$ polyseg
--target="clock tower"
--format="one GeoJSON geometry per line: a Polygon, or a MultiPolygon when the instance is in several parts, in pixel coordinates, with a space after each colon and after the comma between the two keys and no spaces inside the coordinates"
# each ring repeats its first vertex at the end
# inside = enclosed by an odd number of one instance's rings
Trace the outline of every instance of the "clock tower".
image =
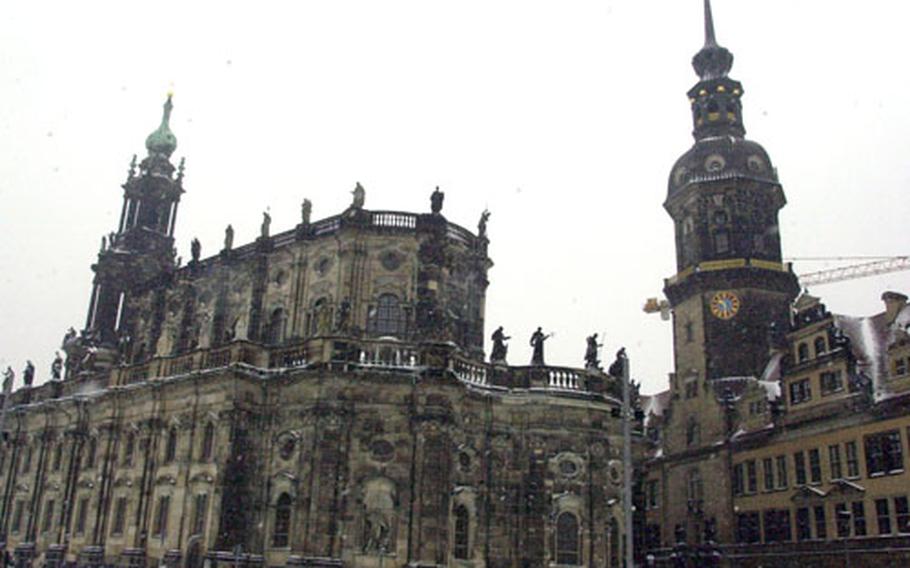
{"type": "Polygon", "coordinates": [[[782,331],[788,319],[789,305],[800,289],[794,273],[782,262],[778,212],[786,204],[784,194],[767,152],[757,143],[745,139],[741,100],[744,92],[742,84],[728,76],[734,56],[716,42],[709,0],[705,0],[705,46],[693,57],[693,66],[700,79],[688,93],[693,119],[695,144],[675,163],[669,178],[668,193],[664,206],[675,223],[677,274],[665,281],[665,293],[673,309],[674,347],[677,388],[695,390],[704,381],[726,377],[759,376],[768,357],[776,327],[782,331]]]}

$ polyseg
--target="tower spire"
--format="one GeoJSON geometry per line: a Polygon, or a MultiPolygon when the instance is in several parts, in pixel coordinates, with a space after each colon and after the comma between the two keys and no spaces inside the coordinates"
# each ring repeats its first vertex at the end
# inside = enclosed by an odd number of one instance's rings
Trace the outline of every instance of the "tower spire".
{"type": "Polygon", "coordinates": [[[169,158],[176,148],[177,144],[176,137],[170,129],[169,124],[170,116],[173,108],[172,99],[172,93],[168,93],[167,98],[163,106],[163,112],[161,122],[158,128],[146,138],[146,146],[150,155],[159,154],[169,158]]]}
{"type": "Polygon", "coordinates": [[[711,7],[710,0],[704,0],[705,46],[717,46],[715,35],[712,12],[711,7]]]}

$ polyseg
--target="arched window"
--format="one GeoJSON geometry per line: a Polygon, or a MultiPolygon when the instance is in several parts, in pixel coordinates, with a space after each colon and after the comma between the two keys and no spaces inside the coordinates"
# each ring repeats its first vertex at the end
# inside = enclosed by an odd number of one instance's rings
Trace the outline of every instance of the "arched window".
{"type": "Polygon", "coordinates": [[[376,304],[370,311],[369,315],[368,328],[371,333],[378,335],[400,336],[405,332],[406,324],[403,311],[397,297],[392,294],[384,294],[379,296],[376,304]]]}
{"type": "Polygon", "coordinates": [[[204,430],[201,450],[200,455],[200,459],[204,461],[210,460],[212,456],[215,432],[214,425],[211,423],[207,423],[204,430]]]}
{"type": "Polygon", "coordinates": [[[619,529],[619,524],[615,518],[611,518],[609,522],[608,533],[608,565],[611,568],[620,568],[621,559],[619,529]]]}
{"type": "Polygon", "coordinates": [[[165,464],[173,462],[176,458],[177,438],[177,429],[173,427],[169,430],[166,442],[164,460],[165,464]]]}
{"type": "Polygon", "coordinates": [[[809,349],[807,343],[800,343],[798,347],[798,362],[803,362],[808,360],[809,356],[809,349]]]}
{"type": "Polygon", "coordinates": [[[275,510],[275,517],[273,535],[273,547],[286,547],[289,543],[290,522],[291,508],[291,497],[286,493],[282,493],[277,500],[275,510]]]}
{"type": "Polygon", "coordinates": [[[575,515],[569,512],[563,512],[557,517],[556,526],[556,563],[564,565],[580,565],[579,544],[579,526],[578,521],[575,515]]]}
{"type": "Polygon", "coordinates": [[[279,344],[284,340],[285,313],[283,309],[279,307],[272,311],[267,332],[266,343],[273,345],[279,344]]]}
{"type": "Polygon", "coordinates": [[[461,560],[469,560],[469,531],[470,523],[468,509],[463,505],[458,505],[454,511],[454,558],[461,560]]]}
{"type": "Polygon", "coordinates": [[[814,344],[815,353],[816,357],[817,357],[825,353],[827,349],[826,346],[826,342],[824,337],[819,337],[815,339],[814,344]]]}

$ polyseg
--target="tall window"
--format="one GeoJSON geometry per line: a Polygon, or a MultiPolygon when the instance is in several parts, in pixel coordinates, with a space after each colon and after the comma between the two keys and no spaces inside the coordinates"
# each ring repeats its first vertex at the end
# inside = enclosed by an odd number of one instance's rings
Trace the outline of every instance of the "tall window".
{"type": "Polygon", "coordinates": [[[127,499],[124,497],[119,497],[116,502],[111,534],[114,535],[122,535],[124,531],[127,505],[127,499]]]}
{"type": "Polygon", "coordinates": [[[467,508],[463,505],[458,505],[454,511],[454,548],[453,550],[455,559],[465,560],[469,559],[469,514],[467,508]]]}
{"type": "Polygon", "coordinates": [[[53,471],[60,471],[62,464],[63,442],[56,444],[54,451],[53,464],[53,471]]]}
{"type": "Polygon", "coordinates": [[[166,441],[165,449],[164,462],[166,464],[173,462],[176,458],[177,438],[177,429],[173,427],[169,429],[166,441]]]}
{"type": "Polygon", "coordinates": [[[887,499],[877,499],[875,502],[876,513],[878,529],[878,534],[886,535],[892,533],[889,503],[887,499]]]}
{"type": "Polygon", "coordinates": [[[805,485],[807,482],[805,458],[804,452],[800,451],[795,453],[794,454],[795,483],[798,485],[805,485]]]}
{"type": "Polygon", "coordinates": [[[777,474],[777,488],[787,488],[788,484],[788,475],[787,460],[785,455],[776,456],[777,474]]]}
{"type": "Polygon", "coordinates": [[[816,539],[823,540],[827,539],[827,528],[825,510],[824,506],[820,505],[814,506],[814,512],[816,539]]]}
{"type": "Polygon", "coordinates": [[[379,296],[376,304],[369,314],[368,327],[371,333],[378,335],[400,336],[406,331],[406,323],[403,311],[397,297],[392,294],[384,294],[379,296]]]}
{"type": "Polygon", "coordinates": [[[688,446],[691,446],[700,444],[700,426],[698,422],[694,417],[690,417],[687,425],[686,436],[686,441],[688,446]]]}
{"type": "Polygon", "coordinates": [[[207,423],[204,429],[202,444],[200,455],[200,459],[204,461],[210,460],[212,456],[214,441],[215,429],[213,423],[207,423]]]}
{"type": "Polygon", "coordinates": [[[910,505],[906,496],[903,496],[894,498],[894,503],[896,526],[897,533],[905,534],[910,533],[910,505]]]}
{"type": "Polygon", "coordinates": [[[75,532],[77,535],[81,535],[85,533],[89,504],[89,497],[84,496],[79,499],[76,514],[76,523],[75,532]]]}
{"type": "Polygon", "coordinates": [[[566,565],[580,565],[579,544],[579,526],[578,521],[575,515],[569,512],[563,512],[557,517],[556,528],[556,563],[566,565]]]}
{"type": "Polygon", "coordinates": [[[814,344],[815,353],[816,357],[817,357],[826,352],[826,342],[824,337],[819,337],[815,339],[814,344]]]}
{"type": "Polygon", "coordinates": [[[608,555],[610,568],[619,568],[621,562],[620,547],[619,524],[615,518],[611,518],[609,522],[608,533],[608,555]]]}
{"type": "Polygon", "coordinates": [[[687,496],[691,506],[699,506],[703,498],[703,485],[699,470],[697,469],[693,469],[688,472],[687,487],[687,496]]]}
{"type": "Polygon", "coordinates": [[[808,401],[812,399],[810,380],[808,378],[796,381],[790,384],[790,399],[791,405],[797,405],[808,401]]]}
{"type": "Polygon", "coordinates": [[[748,493],[752,494],[757,492],[757,469],[755,460],[748,460],[746,463],[747,487],[746,488],[748,493]]]}
{"type": "Polygon", "coordinates": [[[123,467],[131,467],[133,463],[133,459],[135,448],[135,435],[133,432],[129,432],[127,435],[124,446],[123,461],[123,467]]]}
{"type": "Polygon", "coordinates": [[[93,437],[89,440],[84,462],[84,468],[89,469],[93,468],[95,463],[97,448],[97,439],[93,437]]]}
{"type": "Polygon", "coordinates": [[[805,343],[800,343],[797,348],[798,352],[798,362],[803,362],[809,360],[809,346],[805,343]]]}
{"type": "Polygon", "coordinates": [[[15,506],[14,513],[12,521],[11,532],[15,534],[20,532],[21,528],[24,511],[24,507],[25,503],[23,500],[17,500],[15,506]]]}
{"type": "Polygon", "coordinates": [[[852,511],[854,534],[856,536],[866,536],[867,532],[865,514],[864,501],[856,501],[852,503],[852,511]]]}
{"type": "Polygon", "coordinates": [[[55,500],[51,499],[45,503],[44,517],[42,529],[42,532],[48,532],[51,530],[53,523],[53,517],[55,506],[55,500]]]}
{"type": "Polygon", "coordinates": [[[285,319],[285,311],[281,308],[277,308],[271,312],[266,342],[273,345],[279,344],[283,341],[284,335],[285,319]]]}
{"type": "Polygon", "coordinates": [[[206,493],[196,494],[194,506],[194,514],[192,528],[192,534],[197,535],[204,534],[205,524],[207,513],[207,508],[208,494],[206,493]]]}
{"type": "Polygon", "coordinates": [[[24,455],[22,460],[22,464],[21,473],[25,474],[29,472],[31,466],[32,454],[32,448],[30,445],[26,447],[24,455]]]}
{"type": "Polygon", "coordinates": [[[798,508],[796,511],[796,518],[797,540],[803,541],[811,539],[810,508],[798,508]]]}
{"type": "Polygon", "coordinates": [[[831,479],[839,479],[843,477],[842,473],[842,469],[840,449],[840,444],[834,444],[828,446],[829,452],[829,459],[831,479]]]}
{"type": "Polygon", "coordinates": [[[819,449],[815,448],[809,450],[809,465],[810,481],[813,483],[821,483],[822,478],[821,469],[820,454],[819,449]]]}
{"type": "Polygon", "coordinates": [[[166,495],[159,497],[153,530],[153,534],[157,537],[161,538],[166,537],[167,533],[168,517],[169,513],[170,497],[166,495]]]}
{"type": "Polygon", "coordinates": [[[763,473],[764,481],[763,485],[765,491],[771,491],[775,489],[774,478],[774,466],[772,458],[763,458],[763,473]]]}
{"type": "Polygon", "coordinates": [[[859,477],[859,463],[857,449],[857,445],[855,441],[852,441],[845,443],[845,447],[847,470],[847,478],[854,478],[859,477]]]}
{"type": "Polygon", "coordinates": [[[732,480],[734,496],[735,495],[739,496],[744,494],[745,490],[745,486],[744,463],[740,463],[735,465],[734,464],[732,480]]]}
{"type": "Polygon", "coordinates": [[[277,500],[275,510],[275,518],[273,536],[273,547],[284,547],[288,546],[289,540],[291,509],[291,497],[286,493],[282,493],[277,500]]]}

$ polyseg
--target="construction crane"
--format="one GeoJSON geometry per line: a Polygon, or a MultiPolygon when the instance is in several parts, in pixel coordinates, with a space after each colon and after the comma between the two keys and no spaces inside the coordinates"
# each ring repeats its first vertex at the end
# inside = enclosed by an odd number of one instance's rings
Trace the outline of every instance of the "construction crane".
{"type": "MultiPolygon", "coordinates": [[[[800,285],[804,288],[889,273],[906,270],[910,270],[910,256],[842,256],[840,257],[795,257],[784,260],[788,262],[821,262],[862,260],[866,262],[801,274],[798,277],[800,285]]],[[[671,310],[668,301],[653,297],[647,299],[642,311],[649,314],[660,313],[662,320],[669,320],[671,310]]]]}

